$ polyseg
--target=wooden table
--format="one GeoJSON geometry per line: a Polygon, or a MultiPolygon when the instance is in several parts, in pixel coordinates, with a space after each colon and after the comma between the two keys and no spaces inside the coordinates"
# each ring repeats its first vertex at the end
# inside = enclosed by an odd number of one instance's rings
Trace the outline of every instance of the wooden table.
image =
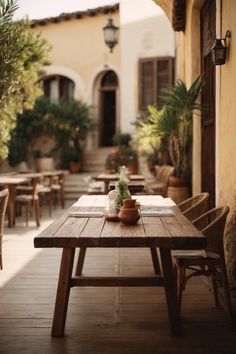
{"type": "MultiPolygon", "coordinates": [[[[44,248],[48,248],[52,247],[63,248],[58,284],[52,329],[52,337],[60,337],[64,335],[65,324],[70,291],[70,288],[77,286],[146,286],[159,286],[164,287],[168,310],[169,320],[172,334],[177,335],[181,334],[180,320],[177,303],[177,292],[176,279],[173,267],[171,255],[171,249],[203,249],[206,245],[206,239],[180,212],[174,205],[175,211],[175,216],[153,217],[141,217],[137,225],[125,226],[118,222],[107,222],[104,217],[74,217],[70,215],[71,211],[93,211],[104,210],[107,196],[101,195],[99,196],[82,196],[76,204],[71,208],[59,219],[55,221],[39,235],[34,240],[35,247],[44,248]],[[159,247],[162,270],[161,273],[146,277],[89,277],[81,276],[85,252],[87,247],[111,247],[115,248],[124,247],[132,248],[147,247],[153,250],[159,247]],[[77,276],[72,276],[75,250],[78,246],[80,249],[80,255],[76,271],[77,276]]],[[[137,198],[141,205],[164,205],[166,200],[159,196],[140,196],[137,198]]]]}
{"type": "MultiPolygon", "coordinates": [[[[145,189],[145,182],[143,181],[129,181],[128,184],[128,188],[131,194],[136,193],[140,193],[144,191],[145,189]]],[[[115,183],[117,182],[113,181],[115,182],[109,182],[109,191],[115,189],[115,183]]]]}
{"type": "Polygon", "coordinates": [[[9,194],[7,210],[8,216],[8,226],[12,228],[15,224],[15,203],[16,187],[21,184],[24,183],[28,182],[28,179],[24,177],[17,177],[13,176],[0,176],[0,185],[3,186],[7,187],[9,190],[9,194]]]}
{"type": "MultiPolygon", "coordinates": [[[[118,174],[108,174],[105,173],[101,174],[94,178],[98,181],[103,181],[104,183],[104,193],[107,194],[109,190],[109,184],[110,182],[118,180],[120,177],[120,175],[118,174]]],[[[144,181],[144,177],[141,175],[135,175],[133,174],[128,177],[130,181],[144,181]]]]}

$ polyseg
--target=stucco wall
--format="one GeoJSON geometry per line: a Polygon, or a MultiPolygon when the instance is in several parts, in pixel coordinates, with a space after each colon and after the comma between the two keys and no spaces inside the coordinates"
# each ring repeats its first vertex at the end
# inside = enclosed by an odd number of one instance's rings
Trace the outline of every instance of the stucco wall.
{"type": "Polygon", "coordinates": [[[228,59],[225,65],[221,66],[220,73],[220,79],[221,83],[220,88],[220,102],[219,141],[220,146],[219,153],[219,191],[220,189],[219,198],[221,204],[227,203],[231,209],[231,218],[229,218],[227,237],[227,245],[230,275],[236,286],[236,202],[236,119],[236,101],[235,97],[236,91],[236,23],[235,19],[236,9],[236,2],[232,0],[224,0],[222,3],[222,38],[225,34],[226,30],[230,30],[232,34],[229,44],[229,52],[228,59]]]}
{"type": "MultiPolygon", "coordinates": [[[[116,68],[119,72],[120,60],[120,48],[119,43],[114,49],[113,53],[110,53],[108,47],[105,46],[102,29],[107,22],[108,15],[99,14],[95,16],[86,16],[80,19],[73,19],[66,21],[62,21],[58,23],[49,23],[44,26],[36,26],[32,31],[40,31],[52,46],[49,59],[53,65],[77,74],[79,76],[78,80],[80,83],[76,92],[76,98],[84,99],[88,103],[92,103],[91,81],[93,81],[97,72],[105,68],[107,69],[111,66],[116,68]]],[[[119,12],[112,15],[115,25],[119,26],[119,12]]],[[[52,71],[49,67],[49,72],[52,71]]]]}
{"type": "Polygon", "coordinates": [[[175,45],[174,34],[169,21],[163,11],[150,0],[143,0],[138,2],[135,6],[135,12],[133,6],[133,0],[123,0],[120,5],[121,21],[121,36],[120,40],[122,49],[121,52],[121,130],[124,132],[131,132],[135,129],[131,123],[135,121],[138,113],[138,62],[139,58],[170,56],[175,57],[175,45]],[[132,16],[128,15],[133,11],[132,16]]]}

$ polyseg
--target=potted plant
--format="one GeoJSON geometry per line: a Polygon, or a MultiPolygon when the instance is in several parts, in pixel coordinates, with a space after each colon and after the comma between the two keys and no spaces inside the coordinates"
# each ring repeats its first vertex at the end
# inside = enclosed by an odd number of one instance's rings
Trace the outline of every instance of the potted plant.
{"type": "Polygon", "coordinates": [[[121,208],[123,204],[123,200],[126,199],[131,199],[131,195],[128,188],[128,182],[127,178],[123,177],[122,177],[116,182],[115,186],[115,190],[117,193],[116,199],[115,201],[117,209],[119,209],[121,208]]]}
{"type": "Polygon", "coordinates": [[[113,150],[107,157],[106,162],[106,170],[109,172],[114,173],[118,173],[119,171],[119,167],[124,165],[125,166],[129,168],[131,174],[137,174],[138,172],[138,155],[136,150],[132,147],[130,143],[131,141],[131,137],[129,133],[118,133],[114,136],[113,140],[115,145],[117,145],[117,149],[113,150]]]}
{"type": "Polygon", "coordinates": [[[163,109],[159,111],[153,106],[149,107],[149,111],[152,117],[152,133],[167,138],[168,144],[168,148],[171,161],[175,169],[174,177],[169,180],[168,196],[174,199],[177,203],[189,196],[189,186],[191,182],[192,143],[193,110],[201,110],[201,105],[197,102],[203,83],[202,77],[200,75],[188,89],[183,81],[179,80],[177,82],[174,86],[166,90],[163,98],[165,105],[163,109]]]}
{"type": "Polygon", "coordinates": [[[135,150],[130,146],[121,146],[120,149],[120,165],[123,166],[123,165],[127,167],[129,170],[131,174],[137,174],[138,172],[138,156],[136,150],[135,150]]]}
{"type": "Polygon", "coordinates": [[[33,151],[33,153],[35,169],[38,172],[50,171],[54,170],[54,161],[51,152],[43,152],[39,150],[35,150],[37,151],[33,151]]]}
{"type": "Polygon", "coordinates": [[[80,150],[73,147],[69,147],[63,151],[62,158],[63,167],[68,168],[69,168],[70,172],[72,173],[76,173],[80,172],[81,166],[81,155],[82,155],[80,150]]]}

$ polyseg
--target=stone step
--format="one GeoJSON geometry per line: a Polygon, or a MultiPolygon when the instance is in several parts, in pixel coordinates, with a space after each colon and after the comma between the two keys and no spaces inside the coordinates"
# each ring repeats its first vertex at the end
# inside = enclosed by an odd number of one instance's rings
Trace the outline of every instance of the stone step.
{"type": "Polygon", "coordinates": [[[93,177],[97,175],[97,173],[79,173],[77,174],[69,174],[65,179],[65,199],[68,200],[76,200],[82,195],[88,192],[89,184],[83,179],[89,176],[93,177]]]}

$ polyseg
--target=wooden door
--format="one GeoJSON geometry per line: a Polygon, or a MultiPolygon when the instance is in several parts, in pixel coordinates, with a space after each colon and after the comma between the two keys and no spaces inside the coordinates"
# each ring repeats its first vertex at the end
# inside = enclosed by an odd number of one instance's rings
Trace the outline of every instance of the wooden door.
{"type": "Polygon", "coordinates": [[[116,94],[118,86],[118,79],[114,71],[108,70],[104,75],[101,81],[100,95],[101,99],[100,104],[100,146],[104,147],[113,145],[113,138],[116,132],[116,110],[117,112],[116,105],[116,94]]]}
{"type": "Polygon", "coordinates": [[[214,43],[216,36],[216,5],[215,0],[206,0],[201,10],[201,59],[202,71],[205,83],[202,94],[202,103],[204,107],[202,114],[202,118],[201,155],[201,169],[202,191],[210,193],[210,207],[215,206],[215,67],[212,62],[210,51],[214,43]]]}
{"type": "Polygon", "coordinates": [[[101,127],[101,146],[105,147],[108,146],[112,146],[113,144],[113,138],[116,132],[116,91],[114,90],[102,90],[101,93],[102,118],[101,127]]]}

